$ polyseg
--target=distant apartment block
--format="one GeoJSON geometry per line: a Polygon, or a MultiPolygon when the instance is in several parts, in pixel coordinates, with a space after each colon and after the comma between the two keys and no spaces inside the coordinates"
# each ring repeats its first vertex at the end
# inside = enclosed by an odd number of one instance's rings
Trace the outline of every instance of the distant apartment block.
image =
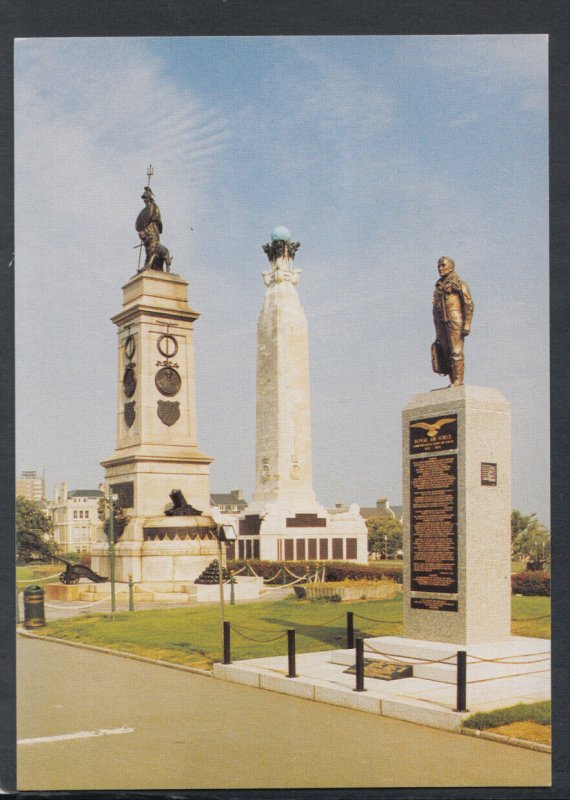
{"type": "Polygon", "coordinates": [[[40,477],[35,470],[25,470],[21,472],[21,477],[16,479],[16,495],[25,497],[26,499],[34,502],[40,504],[45,500],[45,485],[43,477],[40,477]]]}

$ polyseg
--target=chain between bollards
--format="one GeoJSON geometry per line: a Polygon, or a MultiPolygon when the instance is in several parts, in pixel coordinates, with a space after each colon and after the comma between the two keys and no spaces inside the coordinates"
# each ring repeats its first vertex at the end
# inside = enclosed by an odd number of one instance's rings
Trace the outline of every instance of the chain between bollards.
{"type": "Polygon", "coordinates": [[[287,629],[288,655],[288,667],[289,671],[287,677],[290,678],[294,678],[298,677],[296,673],[295,652],[295,629],[287,629]]]}
{"type": "Polygon", "coordinates": [[[223,627],[223,664],[231,664],[231,644],[230,635],[231,627],[230,622],[224,620],[223,627]]]}
{"type": "Polygon", "coordinates": [[[346,622],[347,626],[347,638],[346,645],[347,649],[352,649],[354,646],[354,625],[353,612],[347,612],[347,618],[346,622]]]}
{"type": "Polygon", "coordinates": [[[352,691],[361,692],[366,691],[364,687],[364,650],[363,645],[364,641],[363,637],[355,637],[356,663],[356,688],[352,691]]]}
{"type": "Polygon", "coordinates": [[[467,676],[467,655],[466,651],[457,651],[457,706],[454,710],[457,712],[463,712],[468,711],[467,706],[466,694],[467,676]]]}

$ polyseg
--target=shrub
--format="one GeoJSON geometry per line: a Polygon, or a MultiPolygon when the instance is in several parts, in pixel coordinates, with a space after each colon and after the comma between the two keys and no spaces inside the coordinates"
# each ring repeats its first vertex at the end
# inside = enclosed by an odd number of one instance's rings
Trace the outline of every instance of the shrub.
{"type": "Polygon", "coordinates": [[[546,572],[531,572],[530,571],[511,575],[512,591],[515,594],[519,594],[529,596],[550,596],[550,574],[546,572]]]}
{"type": "MultiPolygon", "coordinates": [[[[345,580],[369,580],[378,581],[383,578],[387,578],[401,584],[403,579],[401,565],[363,564],[356,564],[351,562],[331,561],[292,561],[282,562],[251,560],[238,560],[228,563],[228,567],[235,571],[247,565],[251,566],[256,573],[266,579],[272,578],[283,565],[290,571],[299,576],[303,575],[309,567],[312,573],[316,567],[325,568],[325,580],[329,582],[337,582],[345,580]]],[[[279,577],[275,583],[279,583],[279,577]]],[[[287,580],[291,580],[290,575],[287,580]]]]}
{"type": "Polygon", "coordinates": [[[539,724],[545,725],[549,725],[551,721],[551,701],[542,701],[529,704],[520,703],[516,705],[487,712],[478,712],[472,715],[462,723],[465,727],[483,730],[489,728],[498,727],[520,721],[533,721],[539,724]]]}

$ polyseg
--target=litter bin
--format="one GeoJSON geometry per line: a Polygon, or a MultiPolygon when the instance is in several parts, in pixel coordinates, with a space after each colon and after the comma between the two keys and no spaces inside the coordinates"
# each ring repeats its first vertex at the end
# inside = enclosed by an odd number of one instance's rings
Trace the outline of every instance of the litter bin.
{"type": "Polygon", "coordinates": [[[26,587],[23,592],[24,608],[24,628],[35,628],[45,626],[44,599],[44,589],[40,586],[32,585],[26,587]]]}

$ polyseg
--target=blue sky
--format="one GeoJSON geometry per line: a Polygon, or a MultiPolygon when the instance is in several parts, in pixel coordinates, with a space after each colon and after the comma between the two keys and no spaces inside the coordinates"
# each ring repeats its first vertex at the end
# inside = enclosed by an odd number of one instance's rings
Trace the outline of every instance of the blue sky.
{"type": "Polygon", "coordinates": [[[466,383],[499,387],[513,406],[513,505],[549,521],[547,36],[490,36],[29,39],[16,41],[16,275],[17,469],[45,469],[48,488],[65,479],[71,488],[96,486],[104,474],[98,463],[113,452],[115,436],[116,331],[109,318],[121,308],[121,288],[136,271],[135,226],[147,164],[154,164],[153,186],[164,217],[163,241],[176,257],[172,269],[190,281],[189,303],[202,314],[195,327],[199,445],[215,459],[211,469],[212,491],[253,490],[255,431],[255,327],[263,296],[264,245],[276,224],[286,225],[301,244],[295,265],[303,270],[298,289],[310,326],[314,485],[319,500],[328,506],[339,500],[371,506],[380,495],[401,501],[401,409],[413,395],[446,384],[430,370],[429,347],[432,340],[431,297],[439,255],[455,257],[459,274],[470,284],[476,307],[472,334],[466,343],[466,383]]]}

